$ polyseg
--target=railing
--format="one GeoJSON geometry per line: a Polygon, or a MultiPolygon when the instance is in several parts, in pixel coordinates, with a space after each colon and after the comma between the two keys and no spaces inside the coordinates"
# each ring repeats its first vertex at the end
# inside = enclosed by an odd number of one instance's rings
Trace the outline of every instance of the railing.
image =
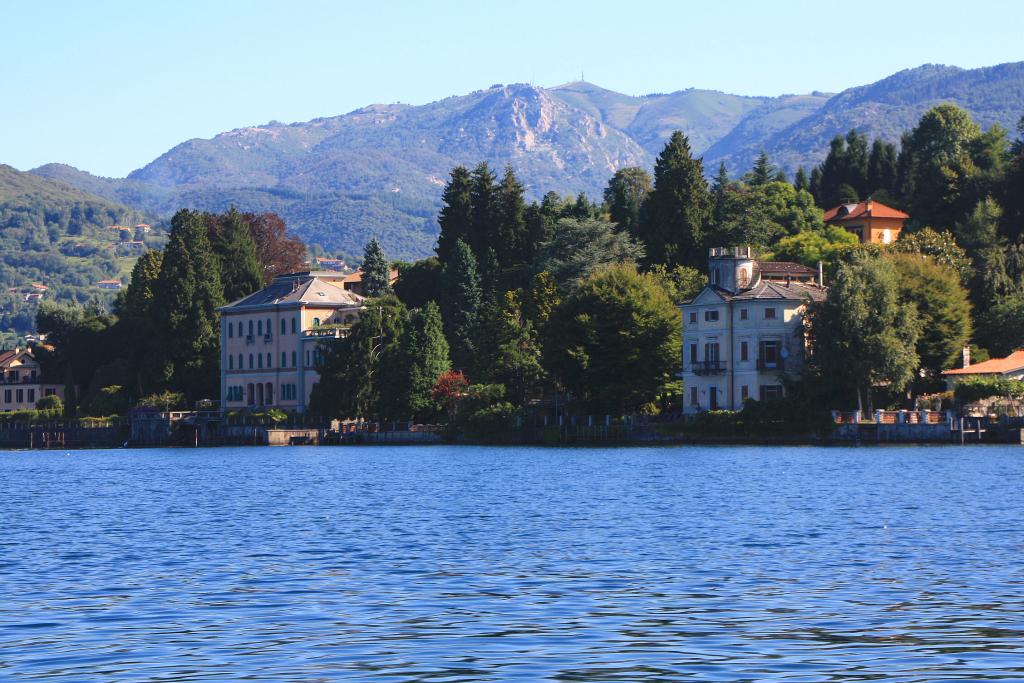
{"type": "Polygon", "coordinates": [[[39,384],[44,383],[37,377],[33,377],[20,378],[0,378],[0,385],[16,385],[39,384]]]}
{"type": "Polygon", "coordinates": [[[272,340],[272,333],[268,333],[263,336],[263,339],[264,343],[270,343],[272,340]]]}
{"type": "Polygon", "coordinates": [[[250,345],[255,344],[255,339],[254,335],[250,334],[245,336],[245,341],[246,345],[250,345]]]}
{"type": "Polygon", "coordinates": [[[711,361],[700,361],[691,363],[691,370],[694,374],[701,375],[708,375],[723,374],[726,370],[726,364],[722,361],[713,360],[711,361]]]}
{"type": "Polygon", "coordinates": [[[783,372],[785,368],[785,361],[781,357],[771,361],[768,361],[762,358],[758,358],[756,362],[756,366],[759,371],[769,371],[773,370],[783,372]]]}
{"type": "Polygon", "coordinates": [[[303,332],[303,336],[307,337],[326,338],[343,338],[347,336],[351,328],[314,328],[303,332]]]}

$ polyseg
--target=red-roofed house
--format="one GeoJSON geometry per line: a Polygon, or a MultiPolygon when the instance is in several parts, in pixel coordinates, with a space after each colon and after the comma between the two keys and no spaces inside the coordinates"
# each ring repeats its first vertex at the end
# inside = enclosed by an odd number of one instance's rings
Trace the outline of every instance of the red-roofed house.
{"type": "Polygon", "coordinates": [[[958,380],[967,377],[992,376],[999,376],[1007,379],[1024,380],[1024,350],[1018,350],[1004,358],[992,359],[962,368],[944,371],[942,374],[946,381],[949,388],[952,389],[958,380]]]}
{"type": "MultiPolygon", "coordinates": [[[[346,275],[342,281],[344,288],[363,296],[362,278],[363,274],[360,268],[353,273],[346,275]]],[[[398,271],[393,269],[389,275],[389,284],[394,285],[398,278],[398,271]]]]}
{"type": "Polygon", "coordinates": [[[858,236],[862,243],[889,244],[898,238],[906,220],[910,218],[909,214],[869,199],[858,203],[844,204],[828,210],[824,213],[823,219],[826,224],[837,225],[858,236]]]}

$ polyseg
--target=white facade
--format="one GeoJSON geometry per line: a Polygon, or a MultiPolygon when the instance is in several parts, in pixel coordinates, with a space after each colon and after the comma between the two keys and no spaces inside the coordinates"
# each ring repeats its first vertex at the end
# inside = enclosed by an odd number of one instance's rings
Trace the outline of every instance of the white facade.
{"type": "Polygon", "coordinates": [[[16,349],[9,351],[0,351],[0,412],[35,409],[37,401],[45,396],[56,395],[64,399],[64,385],[43,382],[40,366],[28,349],[16,349]]]}
{"type": "Polygon", "coordinates": [[[747,248],[712,248],[709,264],[710,284],[689,303],[682,305],[683,337],[682,377],[684,384],[684,411],[688,413],[720,409],[739,410],[746,399],[769,400],[784,395],[784,376],[799,376],[803,370],[806,348],[804,318],[807,302],[824,298],[824,290],[815,282],[808,281],[807,269],[795,264],[771,264],[779,269],[774,273],[763,271],[747,248]]]}
{"type": "Polygon", "coordinates": [[[320,378],[316,368],[322,345],[345,336],[349,327],[359,318],[363,297],[344,289],[341,274],[332,272],[311,272],[280,276],[263,289],[221,309],[221,405],[224,410],[275,408],[300,412],[305,411],[313,388],[320,378]]]}

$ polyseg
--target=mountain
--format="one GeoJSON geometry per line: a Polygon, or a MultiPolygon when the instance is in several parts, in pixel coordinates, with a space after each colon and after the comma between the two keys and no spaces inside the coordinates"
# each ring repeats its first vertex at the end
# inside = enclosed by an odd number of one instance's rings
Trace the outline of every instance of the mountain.
{"type": "Polygon", "coordinates": [[[1024,62],[972,70],[933,65],[906,70],[877,82],[832,94],[817,92],[776,97],[752,97],[695,89],[633,97],[581,81],[546,89],[523,84],[500,85],[423,105],[371,105],[344,115],[291,124],[274,122],[184,142],[122,180],[101,178],[55,163],[31,172],[163,217],[183,206],[222,211],[232,204],[249,211],[277,211],[302,238],[346,255],[358,255],[371,236],[378,237],[392,258],[413,259],[430,253],[436,236],[440,191],[452,166],[487,161],[499,174],[505,165],[512,165],[533,199],[552,189],[564,194],[583,191],[596,200],[615,169],[633,165],[650,167],[670,133],[679,128],[689,136],[694,153],[703,154],[709,176],[723,161],[734,174],[746,171],[762,148],[786,171],[816,163],[826,155],[830,138],[854,128],[893,142],[931,106],[948,100],[966,108],[984,126],[998,124],[1011,128],[1024,111],[1024,62]]]}
{"type": "Polygon", "coordinates": [[[34,327],[35,310],[40,299],[84,303],[97,299],[109,301],[116,291],[99,288],[98,281],[108,279],[120,279],[125,282],[141,246],[160,246],[164,238],[159,229],[141,230],[134,227],[144,221],[145,214],[67,185],[0,164],[0,338],[12,332],[23,335],[34,327]],[[109,229],[111,225],[131,226],[127,231],[109,229]],[[129,243],[141,237],[145,245],[129,243]]]}

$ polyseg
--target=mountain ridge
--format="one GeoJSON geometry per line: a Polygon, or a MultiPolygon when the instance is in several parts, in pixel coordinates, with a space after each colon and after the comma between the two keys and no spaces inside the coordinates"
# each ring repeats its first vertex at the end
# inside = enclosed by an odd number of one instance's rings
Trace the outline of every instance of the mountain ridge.
{"type": "Polygon", "coordinates": [[[895,143],[928,107],[949,100],[964,107],[986,128],[997,123],[1009,129],[1024,111],[1024,61],[974,69],[929,64],[900,71],[876,82],[830,93],[748,96],[695,88],[636,96],[622,94],[582,80],[545,88],[524,84],[497,85],[421,105],[372,103],[344,114],[285,124],[276,121],[228,130],[213,137],[188,139],[122,179],[103,179],[63,165],[48,164],[30,171],[130,206],[165,216],[181,205],[220,211],[233,204],[248,210],[275,210],[305,239],[352,256],[371,237],[381,238],[390,256],[415,259],[429,253],[436,236],[440,191],[452,166],[486,161],[498,171],[510,164],[533,199],[552,189],[565,194],[583,191],[597,199],[613,171],[626,165],[650,168],[667,137],[678,128],[688,134],[694,154],[703,155],[709,176],[722,161],[734,174],[745,171],[763,148],[781,168],[791,173],[800,165],[809,166],[824,158],[830,138],[852,127],[895,143]]]}

